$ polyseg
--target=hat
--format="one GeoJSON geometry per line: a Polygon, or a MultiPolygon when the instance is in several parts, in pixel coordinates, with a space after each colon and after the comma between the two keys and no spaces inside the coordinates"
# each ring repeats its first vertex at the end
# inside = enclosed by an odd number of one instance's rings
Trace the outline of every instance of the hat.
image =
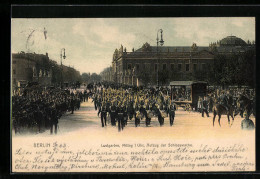
{"type": "Polygon", "coordinates": [[[248,117],[249,117],[246,111],[243,113],[243,117],[247,118],[248,117]]]}

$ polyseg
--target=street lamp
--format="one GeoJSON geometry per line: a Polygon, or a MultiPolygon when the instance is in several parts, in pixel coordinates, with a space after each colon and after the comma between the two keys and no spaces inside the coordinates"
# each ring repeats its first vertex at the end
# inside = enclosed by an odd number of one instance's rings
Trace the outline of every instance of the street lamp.
{"type": "Polygon", "coordinates": [[[63,88],[63,70],[62,59],[65,59],[66,58],[65,53],[65,48],[62,48],[61,51],[60,55],[61,59],[61,88],[63,88]],[[62,54],[63,51],[63,56],[62,54]]]}
{"type": "Polygon", "coordinates": [[[157,39],[156,37],[157,43],[157,87],[159,90],[159,42],[161,47],[162,46],[163,46],[164,43],[163,38],[163,33],[162,35],[163,31],[164,30],[160,29],[157,31],[157,39]],[[161,34],[161,40],[159,41],[158,33],[160,32],[161,34]]]}
{"type": "Polygon", "coordinates": [[[135,70],[135,66],[132,70],[132,86],[134,86],[134,78],[135,70]]]}

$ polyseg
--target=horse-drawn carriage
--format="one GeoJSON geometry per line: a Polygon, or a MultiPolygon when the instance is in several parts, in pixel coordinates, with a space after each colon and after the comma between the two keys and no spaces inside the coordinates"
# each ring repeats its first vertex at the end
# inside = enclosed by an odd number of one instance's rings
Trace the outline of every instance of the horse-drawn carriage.
{"type": "Polygon", "coordinates": [[[199,81],[172,81],[171,83],[170,81],[170,86],[171,90],[170,91],[171,99],[177,106],[178,107],[183,107],[185,111],[186,110],[189,111],[193,109],[197,110],[198,100],[199,102],[199,97],[203,98],[203,96],[205,96],[207,92],[207,82],[199,81]]]}

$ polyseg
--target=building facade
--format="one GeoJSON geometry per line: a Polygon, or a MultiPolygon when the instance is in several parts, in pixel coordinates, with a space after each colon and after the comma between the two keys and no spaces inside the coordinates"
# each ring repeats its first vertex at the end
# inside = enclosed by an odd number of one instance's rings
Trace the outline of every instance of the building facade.
{"type": "Polygon", "coordinates": [[[155,86],[156,85],[168,85],[170,81],[191,80],[195,80],[198,74],[202,74],[207,80],[207,73],[213,72],[214,60],[215,55],[220,54],[224,54],[226,55],[234,53],[242,53],[253,47],[254,49],[254,42],[248,43],[237,37],[233,36],[229,36],[219,41],[211,43],[207,46],[198,46],[194,43],[190,46],[150,46],[150,44],[146,43],[138,50],[132,50],[132,52],[127,52],[125,48],[121,45],[120,49],[115,49],[113,56],[111,73],[103,73],[103,80],[110,79],[117,83],[140,86],[141,85],[155,86]],[[109,75],[108,74],[113,76],[109,77],[105,75],[109,75]]]}
{"type": "Polygon", "coordinates": [[[39,84],[46,85],[50,85],[51,83],[52,73],[51,68],[49,64],[50,58],[49,60],[48,54],[44,55],[43,54],[27,53],[22,52],[20,53],[13,53],[12,56],[12,74],[11,72],[12,78],[12,86],[15,87],[19,87],[23,84],[27,84],[29,82],[38,82],[39,84]]]}
{"type": "Polygon", "coordinates": [[[45,86],[56,85],[60,85],[62,81],[65,83],[70,84],[80,80],[80,72],[71,67],[63,65],[58,65],[56,61],[49,59],[48,54],[44,55],[43,54],[27,53],[22,52],[18,53],[13,53],[11,61],[12,67],[11,65],[12,72],[11,70],[12,86],[13,88],[25,86],[29,82],[36,82],[41,85],[45,86]]]}

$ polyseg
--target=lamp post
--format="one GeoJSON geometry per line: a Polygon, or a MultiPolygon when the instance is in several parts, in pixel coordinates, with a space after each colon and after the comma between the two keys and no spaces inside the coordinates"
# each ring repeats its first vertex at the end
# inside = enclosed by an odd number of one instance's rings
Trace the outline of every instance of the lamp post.
{"type": "Polygon", "coordinates": [[[157,89],[159,89],[159,44],[160,42],[160,46],[163,46],[164,43],[163,38],[163,33],[162,35],[163,31],[164,30],[160,29],[157,31],[157,39],[156,37],[157,43],[157,89]],[[161,38],[159,42],[159,40],[158,33],[160,32],[161,34],[161,38]]]}
{"type": "Polygon", "coordinates": [[[132,86],[134,86],[134,78],[135,70],[135,66],[132,70],[132,86]]]}
{"type": "Polygon", "coordinates": [[[61,88],[63,88],[63,70],[62,59],[65,59],[66,58],[65,53],[65,48],[62,48],[61,51],[60,55],[61,61],[61,88]],[[63,56],[62,54],[63,51],[63,56]]]}

